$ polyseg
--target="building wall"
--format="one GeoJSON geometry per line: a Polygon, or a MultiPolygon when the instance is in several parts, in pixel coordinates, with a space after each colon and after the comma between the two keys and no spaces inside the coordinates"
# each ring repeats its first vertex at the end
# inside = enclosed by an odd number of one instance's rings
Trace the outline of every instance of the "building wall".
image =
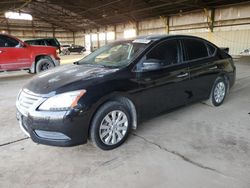
{"type": "MultiPolygon", "coordinates": [[[[183,14],[174,15],[169,17],[163,17],[153,18],[145,20],[135,23],[128,22],[109,27],[109,31],[115,32],[115,39],[123,39],[125,30],[135,29],[138,36],[139,35],[166,34],[179,34],[192,35],[204,38],[212,42],[220,47],[230,47],[230,54],[237,55],[246,48],[250,48],[250,3],[245,3],[228,7],[224,7],[218,8],[214,11],[214,22],[213,33],[210,29],[208,23],[211,23],[212,14],[212,10],[195,11],[183,14]]],[[[98,30],[89,30],[84,33],[90,35],[99,33],[98,30]]],[[[101,32],[108,31],[104,27],[101,32]]],[[[92,45],[96,45],[96,40],[92,45]]]]}
{"type": "Polygon", "coordinates": [[[0,32],[9,34],[19,38],[22,40],[32,39],[37,38],[42,38],[55,37],[58,39],[60,43],[65,44],[72,44],[73,42],[73,32],[58,28],[54,28],[53,25],[36,19],[32,20],[34,21],[14,20],[10,20],[6,23],[4,19],[0,17],[0,32]]]}
{"type": "Polygon", "coordinates": [[[183,34],[192,35],[204,38],[212,42],[220,47],[230,47],[230,54],[234,55],[238,55],[242,51],[247,48],[250,48],[250,5],[248,2],[247,4],[221,8],[215,10],[214,27],[213,33],[208,28],[203,26],[202,20],[205,20],[204,13],[200,12],[200,16],[196,15],[200,18],[199,22],[198,19],[196,22],[190,18],[181,16],[175,19],[184,21],[177,27],[172,27],[170,34],[183,34]],[[186,30],[185,27],[191,27],[186,30]],[[190,25],[192,27],[186,25],[190,25]],[[185,26],[182,28],[184,24],[185,26]]]}
{"type": "Polygon", "coordinates": [[[172,32],[170,33],[177,34],[184,34],[196,36],[206,39],[210,41],[220,47],[229,47],[230,51],[230,54],[235,55],[239,55],[244,49],[249,48],[250,48],[250,29],[247,29],[247,27],[239,26],[229,29],[224,27],[220,28],[216,28],[214,32],[204,31],[194,31],[196,30],[188,31],[180,31],[172,32]]]}

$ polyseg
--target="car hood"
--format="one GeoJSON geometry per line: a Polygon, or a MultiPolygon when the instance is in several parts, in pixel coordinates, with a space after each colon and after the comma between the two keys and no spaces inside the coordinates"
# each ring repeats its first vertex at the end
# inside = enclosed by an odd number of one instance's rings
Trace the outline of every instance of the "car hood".
{"type": "MultiPolygon", "coordinates": [[[[48,94],[56,92],[57,93],[73,90],[81,89],[85,89],[83,84],[90,80],[103,78],[104,76],[112,73],[117,71],[119,69],[106,68],[101,66],[93,65],[76,65],[72,64],[74,65],[66,65],[59,67],[54,68],[48,71],[46,71],[34,77],[29,83],[24,86],[25,89],[27,89],[32,92],[38,94],[48,94]]],[[[89,82],[92,83],[93,85],[93,82],[89,82]]]]}

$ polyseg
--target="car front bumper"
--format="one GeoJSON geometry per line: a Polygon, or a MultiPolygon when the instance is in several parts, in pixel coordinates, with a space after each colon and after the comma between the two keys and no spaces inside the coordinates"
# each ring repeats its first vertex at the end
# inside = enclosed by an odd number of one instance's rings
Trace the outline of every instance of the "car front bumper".
{"type": "Polygon", "coordinates": [[[17,107],[17,118],[19,122],[20,127],[26,135],[30,136],[33,141],[37,143],[48,145],[59,146],[72,146],[82,144],[87,142],[88,135],[89,121],[88,114],[79,112],[71,111],[50,112],[38,111],[33,111],[26,115],[22,114],[17,107]]]}

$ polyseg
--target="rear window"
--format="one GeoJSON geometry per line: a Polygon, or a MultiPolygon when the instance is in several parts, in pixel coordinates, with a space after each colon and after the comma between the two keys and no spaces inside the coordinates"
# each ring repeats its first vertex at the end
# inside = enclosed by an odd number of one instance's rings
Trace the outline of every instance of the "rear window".
{"type": "Polygon", "coordinates": [[[37,40],[32,40],[24,41],[31,45],[39,45],[54,46],[60,46],[60,43],[55,39],[35,39],[37,40]]]}
{"type": "Polygon", "coordinates": [[[209,51],[209,55],[212,56],[214,55],[216,48],[213,46],[209,44],[207,44],[207,45],[209,51]]]}
{"type": "Polygon", "coordinates": [[[52,46],[59,46],[60,45],[59,42],[54,39],[46,39],[46,41],[47,45],[52,46]]]}
{"type": "Polygon", "coordinates": [[[183,43],[185,47],[187,54],[186,60],[194,60],[202,58],[205,58],[209,56],[208,54],[208,50],[207,47],[203,41],[194,39],[183,39],[183,43]]]}

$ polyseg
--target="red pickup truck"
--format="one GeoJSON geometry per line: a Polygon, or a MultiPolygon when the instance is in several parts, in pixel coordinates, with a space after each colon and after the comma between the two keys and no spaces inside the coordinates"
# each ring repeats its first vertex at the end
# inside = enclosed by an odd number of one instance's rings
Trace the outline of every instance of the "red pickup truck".
{"type": "Polygon", "coordinates": [[[57,56],[56,49],[57,48],[45,46],[32,46],[12,36],[3,34],[0,34],[0,73],[1,71],[24,70],[29,70],[30,73],[38,73],[42,71],[46,70],[59,65],[60,63],[60,58],[57,56]]]}

